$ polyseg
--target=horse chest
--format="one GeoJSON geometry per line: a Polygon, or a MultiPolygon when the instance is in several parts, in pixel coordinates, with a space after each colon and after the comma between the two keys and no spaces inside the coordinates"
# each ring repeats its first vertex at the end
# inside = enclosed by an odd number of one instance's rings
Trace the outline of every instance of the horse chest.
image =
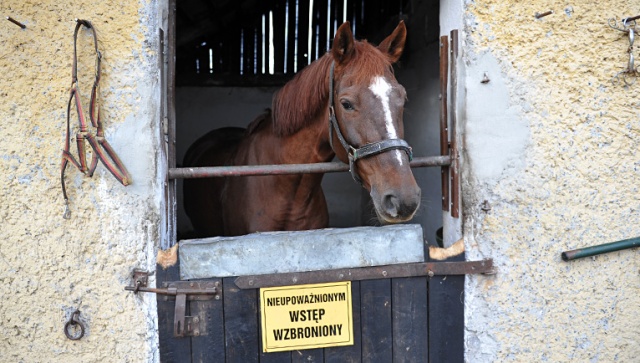
{"type": "Polygon", "coordinates": [[[224,204],[224,218],[225,232],[229,234],[243,234],[263,231],[284,230],[299,230],[323,228],[328,226],[328,213],[325,199],[319,184],[320,180],[310,180],[306,177],[294,176],[269,176],[271,177],[245,178],[232,181],[227,188],[227,198],[224,204]],[[230,194],[236,196],[234,200],[229,199],[230,194]]]}

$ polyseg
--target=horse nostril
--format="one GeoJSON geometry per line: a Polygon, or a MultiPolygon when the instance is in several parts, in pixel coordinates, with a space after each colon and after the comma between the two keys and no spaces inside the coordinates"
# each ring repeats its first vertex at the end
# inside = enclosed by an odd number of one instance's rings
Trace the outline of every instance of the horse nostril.
{"type": "Polygon", "coordinates": [[[399,204],[399,199],[393,194],[386,194],[382,199],[382,203],[383,209],[388,215],[394,218],[398,216],[399,204]]]}

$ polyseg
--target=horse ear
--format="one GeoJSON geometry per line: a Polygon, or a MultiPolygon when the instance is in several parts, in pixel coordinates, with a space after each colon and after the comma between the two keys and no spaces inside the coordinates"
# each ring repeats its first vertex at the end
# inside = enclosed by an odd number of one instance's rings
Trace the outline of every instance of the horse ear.
{"type": "Polygon", "coordinates": [[[334,38],[332,47],[331,52],[333,56],[337,63],[343,63],[347,61],[352,55],[354,51],[354,41],[352,32],[350,26],[350,22],[344,22],[338,29],[334,38]]]}
{"type": "Polygon", "coordinates": [[[405,45],[407,32],[406,27],[404,21],[400,21],[399,25],[395,29],[390,35],[379,44],[378,49],[384,53],[388,54],[391,62],[396,63],[402,54],[405,45]]]}

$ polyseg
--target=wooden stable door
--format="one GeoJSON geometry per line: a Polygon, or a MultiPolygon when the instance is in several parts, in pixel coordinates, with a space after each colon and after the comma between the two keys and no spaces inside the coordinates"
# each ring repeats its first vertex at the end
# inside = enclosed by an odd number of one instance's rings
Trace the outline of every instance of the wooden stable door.
{"type": "MultiPolygon", "coordinates": [[[[158,310],[161,362],[224,362],[228,363],[273,362],[369,362],[373,363],[406,362],[463,362],[464,275],[439,275],[431,277],[425,276],[352,281],[352,298],[354,337],[354,344],[350,346],[271,353],[263,353],[261,340],[258,289],[239,289],[234,282],[235,278],[210,279],[204,280],[216,282],[220,292],[218,299],[187,302],[186,314],[198,321],[197,335],[182,337],[174,337],[174,326],[175,302],[158,294],[158,310]]],[[[157,266],[157,283],[159,287],[165,282],[179,280],[179,265],[165,270],[157,266]]],[[[464,261],[464,256],[457,256],[455,261],[464,261]]]]}

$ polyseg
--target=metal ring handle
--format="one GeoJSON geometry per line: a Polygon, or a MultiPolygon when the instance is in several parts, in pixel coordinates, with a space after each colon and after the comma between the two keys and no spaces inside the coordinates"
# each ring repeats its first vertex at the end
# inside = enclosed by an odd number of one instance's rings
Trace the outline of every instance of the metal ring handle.
{"type": "Polygon", "coordinates": [[[67,338],[71,340],[79,340],[84,336],[85,332],[85,328],[84,326],[81,322],[77,320],[77,317],[81,311],[77,310],[72,314],[72,316],[69,320],[65,325],[64,328],[64,332],[67,338]],[[79,326],[80,328],[80,333],[76,335],[72,334],[72,333],[70,329],[72,326],[79,326]]]}

